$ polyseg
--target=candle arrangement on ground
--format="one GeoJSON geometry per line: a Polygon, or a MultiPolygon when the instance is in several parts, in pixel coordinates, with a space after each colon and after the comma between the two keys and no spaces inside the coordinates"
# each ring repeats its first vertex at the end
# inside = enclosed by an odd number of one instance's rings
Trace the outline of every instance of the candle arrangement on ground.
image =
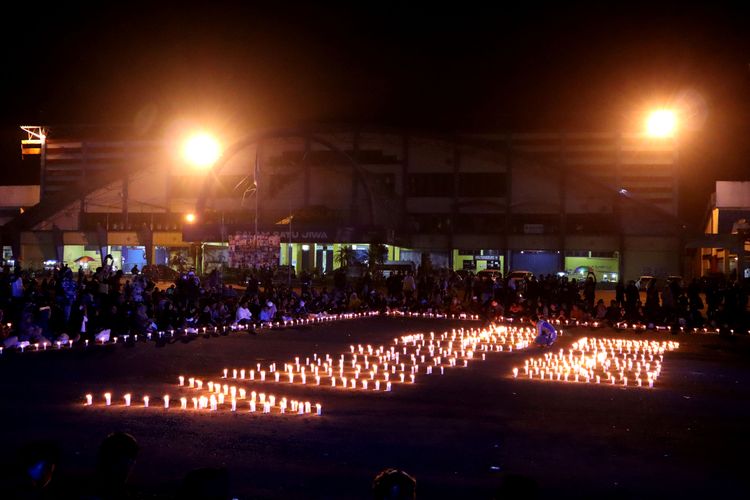
{"type": "Polygon", "coordinates": [[[100,399],[95,400],[93,394],[85,394],[84,405],[92,407],[99,406],[109,407],[153,409],[186,411],[192,410],[244,412],[249,413],[307,415],[322,415],[322,404],[254,392],[247,394],[244,389],[234,393],[222,392],[222,386],[217,386],[218,390],[212,386],[213,392],[190,398],[191,405],[184,396],[174,401],[169,394],[163,395],[159,400],[159,404],[150,405],[151,399],[148,395],[133,399],[131,394],[127,393],[117,397],[111,392],[104,393],[100,399]],[[136,404],[139,400],[143,403],[136,404]],[[178,400],[179,404],[173,402],[178,400]]]}
{"type": "Polygon", "coordinates": [[[573,343],[569,349],[560,349],[556,352],[547,352],[541,357],[533,357],[525,360],[523,367],[513,367],[512,377],[533,380],[604,384],[627,387],[628,386],[652,388],[661,373],[664,354],[679,348],[679,342],[616,339],[588,338],[584,337],[573,343]]]}
{"type": "MultiPolygon", "coordinates": [[[[302,358],[298,356],[285,363],[272,362],[265,365],[257,363],[252,367],[224,369],[220,376],[223,380],[230,379],[235,383],[292,384],[342,390],[357,390],[390,392],[398,384],[415,384],[418,375],[444,374],[446,368],[467,367],[472,360],[485,359],[487,352],[510,352],[527,348],[533,341],[537,334],[534,328],[499,325],[494,325],[488,328],[454,329],[450,332],[408,335],[393,339],[393,344],[387,346],[351,345],[348,352],[336,354],[323,353],[302,358]]],[[[178,380],[181,386],[187,380],[187,387],[200,389],[205,381],[194,377],[179,376],[178,380]]],[[[211,381],[208,389],[228,386],[219,381],[211,381]]]]}
{"type": "MultiPolygon", "coordinates": [[[[275,362],[264,365],[260,363],[244,368],[225,368],[212,380],[189,375],[178,375],[177,388],[191,392],[190,397],[182,396],[174,400],[169,394],[161,397],[163,404],[150,406],[168,409],[179,400],[179,409],[242,411],[243,405],[248,412],[309,414],[314,406],[316,415],[322,415],[322,405],[273,395],[269,391],[247,385],[288,384],[349,391],[353,390],[391,392],[396,385],[415,384],[418,375],[444,374],[446,368],[467,367],[471,361],[486,359],[487,353],[511,352],[527,348],[538,334],[534,328],[500,325],[493,325],[487,328],[454,329],[450,332],[406,335],[395,339],[388,346],[350,345],[347,352],[336,355],[315,353],[310,357],[303,358],[296,356],[293,360],[280,365],[275,362]]],[[[105,395],[106,406],[115,406],[112,392],[105,395]]],[[[131,407],[131,393],[123,396],[124,407],[131,407]]],[[[86,406],[94,406],[93,394],[86,394],[86,406]]],[[[149,397],[144,395],[142,408],[149,407],[149,397]]]]}

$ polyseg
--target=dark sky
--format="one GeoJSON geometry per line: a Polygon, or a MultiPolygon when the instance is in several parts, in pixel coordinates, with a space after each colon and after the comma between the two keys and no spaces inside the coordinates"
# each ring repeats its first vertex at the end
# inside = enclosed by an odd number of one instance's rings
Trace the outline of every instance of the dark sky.
{"type": "Polygon", "coordinates": [[[688,109],[689,120],[680,135],[685,192],[699,214],[716,178],[748,178],[746,160],[750,151],[750,45],[747,13],[732,4],[682,5],[664,2],[657,7],[633,3],[613,7],[599,3],[565,3],[525,2],[523,7],[456,6],[442,10],[432,5],[408,6],[384,2],[335,8],[303,4],[275,4],[274,8],[239,7],[207,1],[201,8],[186,4],[122,4],[120,8],[68,3],[44,9],[16,6],[3,16],[0,54],[3,74],[0,164],[7,180],[18,176],[18,124],[126,124],[145,134],[156,134],[175,119],[195,120],[226,131],[325,122],[369,123],[445,131],[510,130],[637,130],[648,107],[677,104],[688,109]]]}

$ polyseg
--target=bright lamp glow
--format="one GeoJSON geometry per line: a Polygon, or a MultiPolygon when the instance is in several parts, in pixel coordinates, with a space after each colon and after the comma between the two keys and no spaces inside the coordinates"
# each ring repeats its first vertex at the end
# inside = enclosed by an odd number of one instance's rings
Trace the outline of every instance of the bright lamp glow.
{"type": "Polygon", "coordinates": [[[189,223],[194,223],[196,219],[196,215],[193,213],[189,213],[185,215],[185,221],[189,223]]]}
{"type": "Polygon", "coordinates": [[[185,143],[183,149],[183,156],[187,162],[195,166],[203,168],[210,167],[221,156],[221,149],[219,143],[215,138],[208,134],[200,133],[189,138],[185,143]]]}
{"type": "Polygon", "coordinates": [[[676,115],[673,111],[666,109],[659,109],[652,112],[647,118],[646,127],[647,134],[652,137],[663,138],[673,136],[677,127],[677,120],[676,115]]]}

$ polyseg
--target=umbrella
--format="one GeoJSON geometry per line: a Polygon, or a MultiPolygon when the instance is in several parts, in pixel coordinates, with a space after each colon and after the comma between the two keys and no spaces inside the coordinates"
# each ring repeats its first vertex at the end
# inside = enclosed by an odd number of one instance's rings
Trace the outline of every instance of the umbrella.
{"type": "Polygon", "coordinates": [[[89,263],[95,260],[95,259],[89,256],[82,256],[75,260],[74,262],[81,264],[85,263],[89,263]]]}

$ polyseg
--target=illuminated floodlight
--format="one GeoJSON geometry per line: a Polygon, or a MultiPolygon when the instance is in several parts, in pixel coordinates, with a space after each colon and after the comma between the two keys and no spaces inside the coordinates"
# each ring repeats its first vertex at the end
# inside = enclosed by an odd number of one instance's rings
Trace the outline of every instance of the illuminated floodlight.
{"type": "Polygon", "coordinates": [[[647,135],[657,138],[665,138],[673,136],[675,134],[677,126],[677,118],[674,111],[667,109],[658,109],[651,112],[648,117],[646,123],[646,131],[647,135]]]}
{"type": "Polygon", "coordinates": [[[194,223],[196,220],[196,215],[193,213],[187,213],[184,218],[187,223],[194,223]]]}
{"type": "Polygon", "coordinates": [[[190,137],[185,143],[182,151],[184,159],[189,163],[194,166],[202,168],[207,168],[212,166],[221,155],[221,148],[219,142],[211,135],[204,133],[200,133],[190,137]]]}

